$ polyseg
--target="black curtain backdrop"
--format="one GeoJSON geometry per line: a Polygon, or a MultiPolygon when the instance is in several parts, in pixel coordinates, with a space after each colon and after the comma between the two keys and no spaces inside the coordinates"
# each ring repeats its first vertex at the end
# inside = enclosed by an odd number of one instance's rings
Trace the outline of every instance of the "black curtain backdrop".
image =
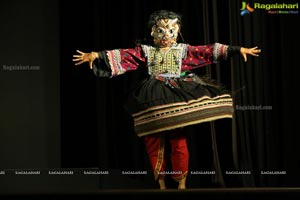
{"type": "MultiPolygon", "coordinates": [[[[247,47],[257,46],[263,50],[259,58],[248,57],[248,62],[244,62],[241,56],[236,56],[226,61],[199,69],[197,73],[209,75],[232,91],[236,110],[234,120],[219,120],[213,123],[205,123],[187,128],[190,153],[190,171],[219,170],[216,176],[188,175],[188,187],[239,186],[275,186],[284,187],[300,185],[300,159],[297,155],[300,150],[298,143],[300,138],[298,133],[299,129],[296,125],[296,103],[293,99],[296,76],[296,48],[299,44],[296,31],[296,14],[269,14],[264,10],[256,10],[248,15],[240,16],[242,1],[236,0],[228,1],[206,0],[131,0],[118,2],[105,0],[97,1],[87,0],[80,3],[60,2],[61,57],[61,83],[62,167],[96,167],[101,169],[134,170],[150,170],[150,166],[142,138],[138,138],[134,133],[132,120],[123,107],[128,92],[139,80],[141,71],[135,71],[113,78],[99,78],[93,75],[87,64],[75,67],[72,61],[72,56],[78,49],[85,52],[134,47],[135,40],[145,38],[149,33],[146,27],[149,14],[156,10],[166,9],[181,13],[183,17],[183,26],[182,31],[185,42],[194,45],[208,44],[216,42],[247,47]],[[230,175],[226,172],[233,170],[251,171],[250,175],[230,175]],[[264,175],[263,171],[286,171],[286,175],[264,175]]],[[[248,1],[252,6],[255,1],[248,1]]],[[[148,179],[150,185],[154,180],[148,179]]],[[[265,3],[278,3],[274,1],[265,3]]]]}

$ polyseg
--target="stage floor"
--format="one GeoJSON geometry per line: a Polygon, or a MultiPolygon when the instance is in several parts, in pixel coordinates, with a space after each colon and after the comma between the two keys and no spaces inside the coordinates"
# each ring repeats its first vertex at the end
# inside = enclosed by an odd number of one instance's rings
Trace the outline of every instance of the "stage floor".
{"type": "MultiPolygon", "coordinates": [[[[134,178],[120,174],[118,170],[112,171],[109,176],[105,175],[88,175],[82,172],[81,168],[76,170],[72,169],[72,174],[52,174],[47,170],[40,170],[40,174],[35,175],[33,174],[29,175],[19,170],[7,170],[0,177],[0,200],[12,199],[19,200],[31,199],[56,200],[72,198],[81,199],[120,199],[124,198],[129,199],[149,200],[165,198],[180,199],[197,199],[220,200],[254,200],[258,199],[271,200],[277,199],[288,200],[300,199],[300,187],[211,187],[189,187],[185,190],[171,189],[161,190],[152,188],[158,188],[158,185],[154,184],[153,177],[149,175],[142,178],[134,178]]],[[[63,172],[69,172],[67,169],[63,172]]]]}
{"type": "Polygon", "coordinates": [[[201,188],[197,189],[195,188],[193,189],[187,189],[183,190],[171,189],[162,190],[156,189],[120,189],[104,190],[102,189],[90,191],[87,190],[81,191],[80,190],[74,191],[67,190],[69,191],[33,192],[24,192],[8,193],[0,195],[0,200],[11,199],[44,199],[66,199],[70,198],[83,199],[118,199],[122,198],[127,199],[140,199],[144,200],[149,199],[153,200],[154,199],[168,198],[177,199],[193,199],[218,200],[251,200],[262,199],[266,200],[283,199],[281,200],[300,199],[300,188],[225,188],[219,189],[213,188],[205,189],[201,188]]]}

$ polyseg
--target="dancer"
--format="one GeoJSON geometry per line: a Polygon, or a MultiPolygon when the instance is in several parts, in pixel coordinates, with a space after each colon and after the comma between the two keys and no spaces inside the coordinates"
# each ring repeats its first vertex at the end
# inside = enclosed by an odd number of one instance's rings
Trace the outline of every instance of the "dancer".
{"type": "Polygon", "coordinates": [[[148,43],[138,44],[135,48],[108,50],[97,52],[91,52],[87,53],[77,50],[78,54],[73,56],[73,60],[76,66],[87,62],[89,66],[97,76],[104,77],[114,77],[139,68],[146,68],[148,73],[131,94],[127,105],[127,108],[134,120],[135,131],[138,136],[143,138],[153,171],[154,177],[158,182],[161,189],[166,189],[165,178],[166,173],[165,148],[165,143],[169,142],[171,149],[171,164],[172,169],[171,174],[172,178],[178,182],[178,189],[185,189],[188,170],[189,154],[186,139],[187,133],[183,127],[224,118],[232,118],[233,113],[232,96],[219,87],[199,78],[193,71],[194,69],[224,60],[234,55],[242,54],[245,62],[247,61],[247,55],[258,56],[261,50],[256,47],[250,48],[226,45],[218,43],[204,45],[192,46],[188,44],[178,42],[182,23],[180,15],[174,12],[166,10],[160,10],[150,14],[149,23],[153,40],[148,43]]]}

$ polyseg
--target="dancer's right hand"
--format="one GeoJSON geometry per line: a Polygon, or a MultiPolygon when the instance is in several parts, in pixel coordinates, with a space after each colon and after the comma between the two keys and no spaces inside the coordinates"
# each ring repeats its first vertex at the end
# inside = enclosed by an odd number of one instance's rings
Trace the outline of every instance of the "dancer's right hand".
{"type": "Polygon", "coordinates": [[[92,69],[93,65],[93,61],[98,58],[99,58],[99,57],[98,53],[94,52],[87,53],[77,50],[76,51],[80,54],[78,55],[73,55],[73,60],[75,63],[75,65],[79,65],[83,63],[88,62],[89,64],[90,69],[92,69]]]}

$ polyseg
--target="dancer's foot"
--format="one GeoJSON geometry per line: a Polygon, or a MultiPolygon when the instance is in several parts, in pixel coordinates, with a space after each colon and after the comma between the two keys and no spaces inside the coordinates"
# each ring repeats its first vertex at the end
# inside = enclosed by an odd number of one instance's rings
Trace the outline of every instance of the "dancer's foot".
{"type": "Polygon", "coordinates": [[[166,189],[165,181],[165,177],[159,177],[158,182],[160,186],[161,191],[162,189],[166,189]]]}
{"type": "Polygon", "coordinates": [[[178,181],[178,189],[186,189],[186,177],[178,181]]]}

